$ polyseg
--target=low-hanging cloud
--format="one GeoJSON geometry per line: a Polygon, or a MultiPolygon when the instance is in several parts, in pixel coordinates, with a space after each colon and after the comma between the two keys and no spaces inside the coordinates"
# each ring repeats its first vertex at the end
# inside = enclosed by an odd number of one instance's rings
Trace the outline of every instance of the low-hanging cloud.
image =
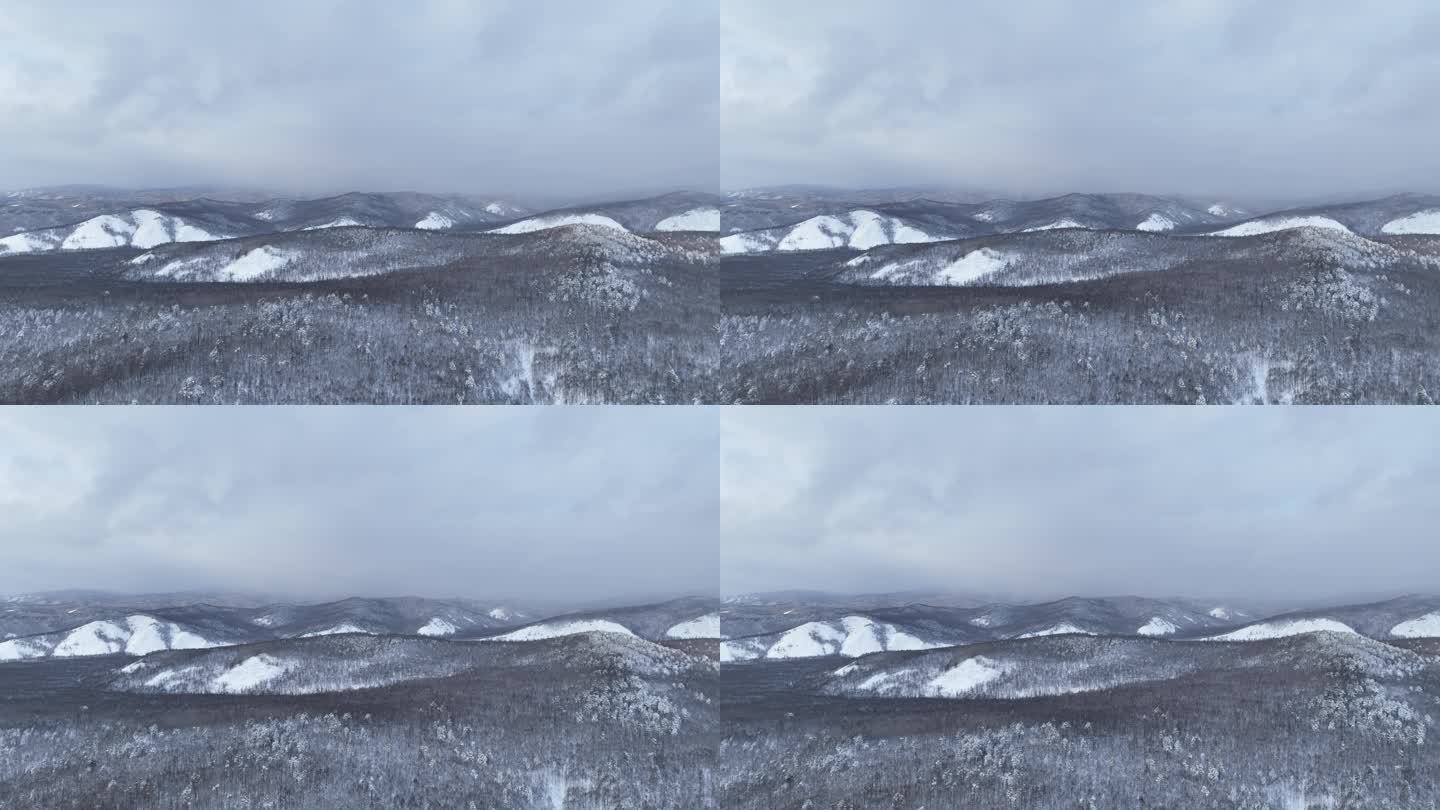
{"type": "Polygon", "coordinates": [[[1440,515],[1440,419],[1424,410],[1347,408],[1262,411],[1243,409],[981,407],[977,408],[729,409],[722,418],[722,589],[729,594],[798,588],[868,593],[933,589],[1039,598],[1118,595],[1321,599],[1351,595],[1434,591],[1440,552],[1432,537],[1440,515]]]}
{"type": "Polygon", "coordinates": [[[681,593],[714,594],[718,586],[718,426],[707,409],[616,409],[278,408],[17,409],[0,414],[0,593],[85,588],[138,592],[220,589],[320,598],[411,594],[563,602],[681,593]]]}
{"type": "Polygon", "coordinates": [[[1013,194],[1079,191],[1131,191],[1275,199],[1440,189],[1440,154],[1431,143],[1440,126],[1440,108],[1426,102],[1440,94],[1440,7],[1426,0],[1396,0],[1377,6],[1334,0],[1207,0],[1087,2],[1072,0],[869,3],[850,0],[725,0],[722,11],[722,183],[728,187],[796,183],[877,186],[930,183],[997,189],[1013,194]]]}
{"type": "Polygon", "coordinates": [[[632,189],[713,188],[718,180],[718,3],[643,0],[604,5],[577,0],[423,0],[401,3],[372,0],[255,1],[242,3],[135,0],[131,2],[0,3],[0,178],[9,187],[77,183],[98,183],[150,187],[187,184],[247,184],[302,191],[395,190],[585,196],[632,189]]]}

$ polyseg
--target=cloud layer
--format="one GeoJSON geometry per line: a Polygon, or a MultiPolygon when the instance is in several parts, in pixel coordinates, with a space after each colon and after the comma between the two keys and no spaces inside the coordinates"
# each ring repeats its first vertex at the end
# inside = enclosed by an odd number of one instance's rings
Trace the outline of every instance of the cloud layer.
{"type": "Polygon", "coordinates": [[[1440,570],[1440,548],[1432,540],[1440,509],[1433,492],[1440,477],[1440,421],[1427,411],[1381,408],[1282,410],[1144,408],[846,408],[726,409],[722,421],[722,589],[728,593],[804,588],[857,592],[942,589],[1048,598],[1073,594],[1315,599],[1355,594],[1435,591],[1433,571],[1440,570]]]}
{"type": "Polygon", "coordinates": [[[722,11],[722,181],[727,188],[801,182],[870,186],[930,183],[1001,189],[1009,193],[1133,191],[1274,199],[1398,190],[1440,191],[1440,154],[1430,144],[1440,127],[1440,109],[1424,100],[1440,96],[1440,7],[1426,0],[1395,0],[1378,6],[1333,0],[1206,0],[1086,2],[1071,0],[869,3],[852,0],[724,0],[722,11]]]}
{"type": "Polygon", "coordinates": [[[0,414],[0,593],[80,588],[151,592],[217,588],[312,597],[413,595],[565,601],[685,592],[716,593],[718,557],[717,432],[715,414],[699,408],[480,409],[276,408],[13,409],[0,414]]]}
{"type": "Polygon", "coordinates": [[[190,3],[179,0],[136,0],[122,4],[84,2],[53,5],[6,2],[0,20],[0,177],[11,187],[74,183],[102,183],[148,187],[193,183],[248,184],[300,190],[396,190],[559,195],[673,187],[714,188],[718,174],[717,1],[647,0],[602,5],[578,0],[423,0],[411,3],[352,0],[302,2],[190,3]]]}

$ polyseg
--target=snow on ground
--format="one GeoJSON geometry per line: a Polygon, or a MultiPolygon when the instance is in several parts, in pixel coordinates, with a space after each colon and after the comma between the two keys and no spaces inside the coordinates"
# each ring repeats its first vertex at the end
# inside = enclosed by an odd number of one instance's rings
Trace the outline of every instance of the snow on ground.
{"type": "Polygon", "coordinates": [[[210,685],[214,691],[227,694],[238,694],[251,690],[277,678],[289,670],[290,665],[269,655],[261,654],[249,658],[213,678],[210,685]]]}
{"type": "Polygon", "coordinates": [[[1176,632],[1178,628],[1172,623],[1164,619],[1157,617],[1153,617],[1144,625],[1137,629],[1137,634],[1144,636],[1163,636],[1172,634],[1176,632]]]}
{"type": "Polygon", "coordinates": [[[795,226],[781,239],[776,248],[781,251],[793,251],[835,248],[846,245],[854,229],[847,223],[834,216],[822,215],[807,220],[795,226]]]}
{"type": "Polygon", "coordinates": [[[302,638],[308,638],[344,634],[348,634],[357,633],[374,635],[370,631],[350,623],[343,623],[326,629],[305,633],[300,636],[302,638]]]}
{"type": "Polygon", "coordinates": [[[158,212],[147,209],[140,209],[132,212],[135,225],[133,232],[129,239],[129,243],[133,246],[146,249],[171,241],[171,234],[168,226],[168,218],[158,212]]]}
{"type": "Polygon", "coordinates": [[[967,694],[1005,674],[1008,670],[1007,666],[983,656],[977,656],[966,660],[942,673],[925,684],[925,691],[934,697],[957,697],[967,694]]]}
{"type": "Polygon", "coordinates": [[[503,216],[512,211],[513,209],[499,202],[491,202],[485,206],[485,210],[492,215],[503,216]]]}
{"type": "Polygon", "coordinates": [[[863,250],[889,242],[889,236],[886,231],[886,222],[884,218],[872,211],[854,211],[849,215],[853,229],[849,237],[847,244],[852,247],[863,250]]]}
{"type": "Polygon", "coordinates": [[[127,617],[127,623],[130,635],[125,645],[125,652],[134,655],[143,655],[167,648],[167,643],[160,622],[152,617],[140,615],[127,617]]]}
{"type": "Polygon", "coordinates": [[[713,232],[718,233],[720,229],[721,217],[719,209],[712,207],[700,207],[661,220],[656,226],[656,231],[680,231],[713,232]]]}
{"type": "Polygon", "coordinates": [[[1381,232],[1387,234],[1440,234],[1440,210],[1433,209],[1414,213],[1408,216],[1393,220],[1382,226],[1381,232]]]}
{"type": "Polygon", "coordinates": [[[526,627],[485,640],[512,641],[533,641],[591,632],[602,632],[633,636],[633,632],[624,626],[610,620],[574,620],[543,623],[526,627]]]}
{"type": "Polygon", "coordinates": [[[1401,622],[1391,629],[1391,636],[1402,638],[1440,638],[1440,611],[1417,618],[1401,622]]]}
{"type": "Polygon", "coordinates": [[[216,280],[242,282],[256,279],[284,268],[296,258],[295,252],[280,250],[267,245],[251,251],[226,266],[217,273],[216,280]]]}
{"type": "Polygon", "coordinates": [[[667,638],[685,639],[708,638],[720,638],[720,617],[718,613],[711,613],[690,620],[678,623],[668,629],[666,633],[667,638]]]}
{"type": "Polygon", "coordinates": [[[114,622],[106,621],[94,621],[70,631],[52,651],[52,655],[60,657],[83,656],[113,654],[122,651],[128,638],[127,630],[114,622]]]}
{"type": "Polygon", "coordinates": [[[773,247],[772,243],[762,235],[746,233],[737,233],[718,239],[722,253],[732,255],[768,251],[773,247]]]}
{"type": "Polygon", "coordinates": [[[856,657],[882,651],[931,649],[945,645],[932,643],[905,632],[892,625],[877,622],[867,616],[845,616],[838,622],[809,622],[787,630],[765,651],[764,656],[772,659],[785,658],[817,657],[837,654],[848,657],[856,657]]]}
{"type": "Polygon", "coordinates": [[[448,621],[438,617],[430,619],[426,624],[418,629],[417,634],[425,636],[446,636],[454,634],[458,629],[455,625],[448,621]]]}
{"type": "Polygon", "coordinates": [[[1151,232],[1160,232],[1173,230],[1176,226],[1175,222],[1169,218],[1159,213],[1151,213],[1148,218],[1136,226],[1136,230],[1151,232]]]}
{"type": "Polygon", "coordinates": [[[128,245],[135,228],[129,222],[114,215],[101,215],[88,220],[76,226],[61,243],[61,249],[66,250],[99,249],[128,245]]]}
{"type": "Polygon", "coordinates": [[[1044,225],[1023,229],[1023,232],[1035,232],[1060,229],[1086,228],[1087,226],[1067,218],[1044,225]]]}
{"type": "Polygon", "coordinates": [[[498,621],[507,621],[513,618],[513,612],[502,606],[490,610],[487,615],[498,621]]]}
{"type": "Polygon", "coordinates": [[[1016,637],[1023,639],[1068,634],[1096,635],[1069,622],[1065,622],[1060,624],[1047,628],[1022,634],[1016,637]]]}
{"type": "Polygon", "coordinates": [[[934,236],[907,224],[897,219],[892,219],[892,233],[891,242],[895,244],[905,244],[941,241],[940,237],[934,236]]]}
{"type": "Polygon", "coordinates": [[[326,223],[306,227],[302,230],[308,231],[333,228],[362,226],[364,224],[349,216],[343,216],[326,223]]]}
{"type": "Polygon", "coordinates": [[[426,217],[416,222],[414,227],[418,229],[431,230],[438,230],[449,229],[455,225],[454,220],[438,212],[430,212],[426,217]]]}
{"type": "Polygon", "coordinates": [[[566,214],[539,217],[523,220],[501,228],[489,231],[490,233],[505,234],[522,234],[570,225],[580,224],[600,226],[629,232],[624,226],[610,217],[592,213],[566,214]]]}
{"type": "Polygon", "coordinates": [[[1238,211],[1220,204],[1215,204],[1207,207],[1207,212],[1214,216],[1221,217],[1234,216],[1238,214],[1238,211]]]}
{"type": "Polygon", "coordinates": [[[948,285],[958,286],[970,283],[1005,269],[1009,264],[1009,260],[1003,254],[988,248],[982,248],[966,255],[940,270],[936,277],[937,283],[948,285]]]}
{"type": "Polygon", "coordinates": [[[1227,620],[1231,618],[1231,612],[1222,606],[1218,606],[1208,611],[1208,615],[1214,618],[1222,620],[1227,620]]]}
{"type": "Polygon", "coordinates": [[[845,640],[845,635],[841,630],[823,622],[808,622],[785,632],[765,653],[765,658],[788,658],[817,657],[833,654],[845,640]]]}
{"type": "Polygon", "coordinates": [[[1310,227],[1352,233],[1348,227],[1330,218],[1321,216],[1293,216],[1254,220],[1211,233],[1210,235],[1231,237],[1250,236],[1304,227],[1310,227]]]}
{"type": "Polygon", "coordinates": [[[129,264],[136,266],[142,265],[154,259],[155,257],[153,253],[144,253],[129,261],[129,264]]]}
{"type": "Polygon", "coordinates": [[[1249,641],[1271,639],[1324,631],[1355,634],[1355,630],[1343,623],[1329,619],[1308,619],[1280,620],[1253,624],[1219,636],[1209,637],[1205,640],[1234,641],[1249,641]]]}
{"type": "Polygon", "coordinates": [[[21,233],[0,239],[0,255],[36,252],[53,249],[53,242],[40,234],[33,233],[21,233]]]}
{"type": "Polygon", "coordinates": [[[44,645],[32,640],[22,639],[16,639],[0,642],[0,662],[20,660],[31,658],[42,657],[47,654],[47,649],[44,645]]]}

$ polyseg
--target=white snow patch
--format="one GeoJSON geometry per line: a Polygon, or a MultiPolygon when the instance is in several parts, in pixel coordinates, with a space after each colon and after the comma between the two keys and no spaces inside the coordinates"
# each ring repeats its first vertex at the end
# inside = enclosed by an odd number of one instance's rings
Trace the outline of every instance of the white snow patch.
{"type": "Polygon", "coordinates": [[[1153,617],[1144,625],[1137,629],[1137,634],[1144,636],[1163,636],[1172,634],[1176,632],[1178,628],[1172,623],[1164,619],[1157,617],[1153,617]]]}
{"type": "Polygon", "coordinates": [[[568,214],[539,217],[523,220],[501,228],[489,231],[490,233],[505,234],[522,234],[570,225],[581,224],[605,227],[628,232],[622,224],[607,216],[591,213],[568,214]]]}
{"type": "Polygon", "coordinates": [[[843,266],[850,267],[858,267],[870,261],[873,257],[868,254],[863,254],[845,262],[843,266]]]}
{"type": "Polygon", "coordinates": [[[849,616],[841,620],[845,635],[840,650],[840,654],[847,657],[857,657],[871,653],[883,651],[885,647],[881,635],[881,628],[872,620],[865,617],[849,616]]]}
{"type": "Polygon", "coordinates": [[[147,252],[129,261],[129,264],[137,266],[142,265],[154,259],[156,255],[147,252]]]}
{"type": "Polygon", "coordinates": [[[436,636],[445,636],[454,634],[458,629],[455,625],[448,621],[438,617],[433,617],[423,626],[416,631],[419,635],[435,637],[436,636]]]}
{"type": "Polygon", "coordinates": [[[720,638],[720,617],[718,613],[711,613],[690,620],[678,623],[668,629],[666,633],[666,637],[679,639],[720,638]]]}
{"type": "Polygon", "coordinates": [[[51,242],[33,233],[21,233],[0,239],[0,255],[36,252],[48,250],[53,246],[51,242]]]}
{"type": "Polygon", "coordinates": [[[1382,226],[1381,232],[1387,234],[1423,234],[1440,235],[1440,210],[1433,209],[1415,213],[1389,222],[1382,226]]]}
{"type": "Polygon", "coordinates": [[[809,622],[786,631],[765,653],[765,657],[773,659],[784,658],[817,657],[833,654],[844,641],[846,636],[838,629],[824,622],[809,622]]]}
{"type": "Polygon", "coordinates": [[[119,674],[133,674],[144,668],[145,662],[137,660],[123,667],[119,670],[119,674]]]}
{"type": "Polygon", "coordinates": [[[1304,227],[1311,227],[1348,233],[1352,233],[1348,227],[1330,218],[1321,216],[1294,216],[1255,220],[1243,223],[1218,231],[1212,232],[1211,235],[1231,237],[1250,236],[1304,227]]]}
{"type": "Polygon", "coordinates": [[[1023,232],[1035,232],[1062,229],[1067,229],[1086,228],[1087,226],[1067,218],[1044,225],[1023,229],[1023,232]]]}
{"type": "Polygon", "coordinates": [[[1008,670],[1007,666],[983,656],[977,656],[966,660],[944,672],[927,683],[925,689],[928,694],[937,697],[958,697],[968,693],[1004,675],[1008,670]]]}
{"type": "Polygon", "coordinates": [[[765,237],[746,233],[738,233],[723,237],[718,240],[722,253],[729,255],[762,252],[769,250],[772,245],[765,237]]]}
{"type": "Polygon", "coordinates": [[[216,676],[211,682],[211,687],[217,692],[229,694],[239,694],[256,688],[284,674],[291,667],[288,663],[263,653],[252,657],[216,676]]]}
{"type": "Polygon", "coordinates": [[[633,632],[624,626],[610,620],[573,620],[547,623],[525,627],[487,640],[512,641],[533,641],[591,632],[600,632],[613,633],[630,636],[636,636],[633,632]]]}
{"type": "Polygon", "coordinates": [[[308,231],[333,228],[363,226],[363,223],[347,215],[323,224],[308,226],[302,230],[308,231]]]}
{"type": "Polygon", "coordinates": [[[73,630],[54,648],[51,655],[63,657],[101,655],[112,654],[122,651],[129,635],[126,629],[111,621],[94,621],[73,630]]]}
{"type": "Polygon", "coordinates": [[[844,676],[850,674],[858,669],[858,664],[854,663],[850,663],[834,671],[831,675],[838,676],[844,676]]]}
{"type": "Polygon", "coordinates": [[[1010,262],[1003,254],[989,248],[981,248],[966,255],[940,270],[936,277],[937,283],[957,286],[970,283],[1005,269],[1010,262]]]}
{"type": "Polygon", "coordinates": [[[1207,212],[1214,216],[1221,217],[1233,216],[1240,212],[1220,204],[1214,204],[1207,208],[1207,212]]]}
{"type": "Polygon", "coordinates": [[[853,230],[851,226],[836,217],[825,215],[821,215],[805,221],[793,227],[779,243],[776,249],[783,251],[814,250],[840,247],[846,245],[853,230]]]}
{"type": "Polygon", "coordinates": [[[374,635],[370,631],[350,623],[344,623],[329,628],[302,634],[301,638],[308,638],[342,634],[350,634],[357,633],[374,635]]]}
{"type": "Polygon", "coordinates": [[[150,209],[137,209],[131,214],[135,222],[135,227],[129,241],[132,246],[148,249],[157,245],[170,242],[171,238],[168,218],[164,215],[150,209]]]}
{"type": "Polygon", "coordinates": [[[295,252],[281,250],[270,246],[263,246],[249,252],[220,270],[217,275],[217,280],[242,282],[255,279],[284,268],[296,258],[295,252]]]}
{"type": "Polygon", "coordinates": [[[721,225],[721,215],[718,208],[710,207],[700,207],[661,220],[656,226],[656,231],[672,231],[719,232],[721,225]]]}
{"type": "Polygon", "coordinates": [[[0,661],[13,661],[46,656],[47,651],[43,645],[24,639],[15,639],[0,643],[0,661]]]}
{"type": "Polygon", "coordinates": [[[1227,620],[1231,618],[1231,612],[1221,605],[1208,611],[1208,615],[1214,618],[1222,620],[1227,620]]]}
{"type": "Polygon", "coordinates": [[[1141,231],[1154,232],[1170,231],[1176,227],[1176,223],[1168,217],[1158,213],[1151,213],[1147,219],[1137,225],[1136,229],[1141,231]]]}
{"type": "Polygon", "coordinates": [[[1067,634],[1095,635],[1093,632],[1086,630],[1068,622],[1066,622],[1047,628],[1022,634],[1016,638],[1024,639],[1067,634]]]}
{"type": "Polygon", "coordinates": [[[1252,641],[1279,638],[1318,632],[1334,632],[1352,634],[1357,632],[1346,624],[1330,619],[1309,619],[1281,620],[1250,625],[1222,635],[1210,637],[1206,640],[1235,641],[1252,641]]]}
{"type": "Polygon", "coordinates": [[[77,225],[60,245],[63,250],[97,249],[123,246],[129,244],[131,236],[135,231],[135,227],[125,220],[113,215],[100,215],[77,225]]]}
{"type": "Polygon", "coordinates": [[[449,217],[437,212],[430,212],[426,217],[416,222],[414,227],[418,229],[431,230],[439,230],[448,229],[454,226],[455,222],[449,217]]]}
{"type": "Polygon", "coordinates": [[[892,233],[891,242],[895,244],[905,244],[941,241],[940,237],[934,236],[896,219],[892,219],[892,233]]]}
{"type": "Polygon", "coordinates": [[[1391,636],[1402,638],[1435,638],[1440,637],[1440,611],[1402,622],[1391,629],[1391,636]]]}
{"type": "Polygon", "coordinates": [[[508,609],[502,606],[491,609],[487,614],[489,617],[498,621],[506,621],[513,618],[513,613],[508,609]]]}

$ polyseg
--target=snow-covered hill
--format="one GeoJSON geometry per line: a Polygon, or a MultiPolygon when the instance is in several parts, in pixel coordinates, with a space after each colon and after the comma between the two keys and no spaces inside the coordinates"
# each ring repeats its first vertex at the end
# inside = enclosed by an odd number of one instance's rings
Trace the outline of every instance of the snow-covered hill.
{"type": "Polygon", "coordinates": [[[143,614],[134,614],[121,619],[92,621],[69,630],[41,635],[11,639],[0,643],[0,662],[48,657],[71,657],[122,654],[140,656],[160,650],[205,648],[218,646],[225,642],[207,639],[194,629],[143,614]]]}

